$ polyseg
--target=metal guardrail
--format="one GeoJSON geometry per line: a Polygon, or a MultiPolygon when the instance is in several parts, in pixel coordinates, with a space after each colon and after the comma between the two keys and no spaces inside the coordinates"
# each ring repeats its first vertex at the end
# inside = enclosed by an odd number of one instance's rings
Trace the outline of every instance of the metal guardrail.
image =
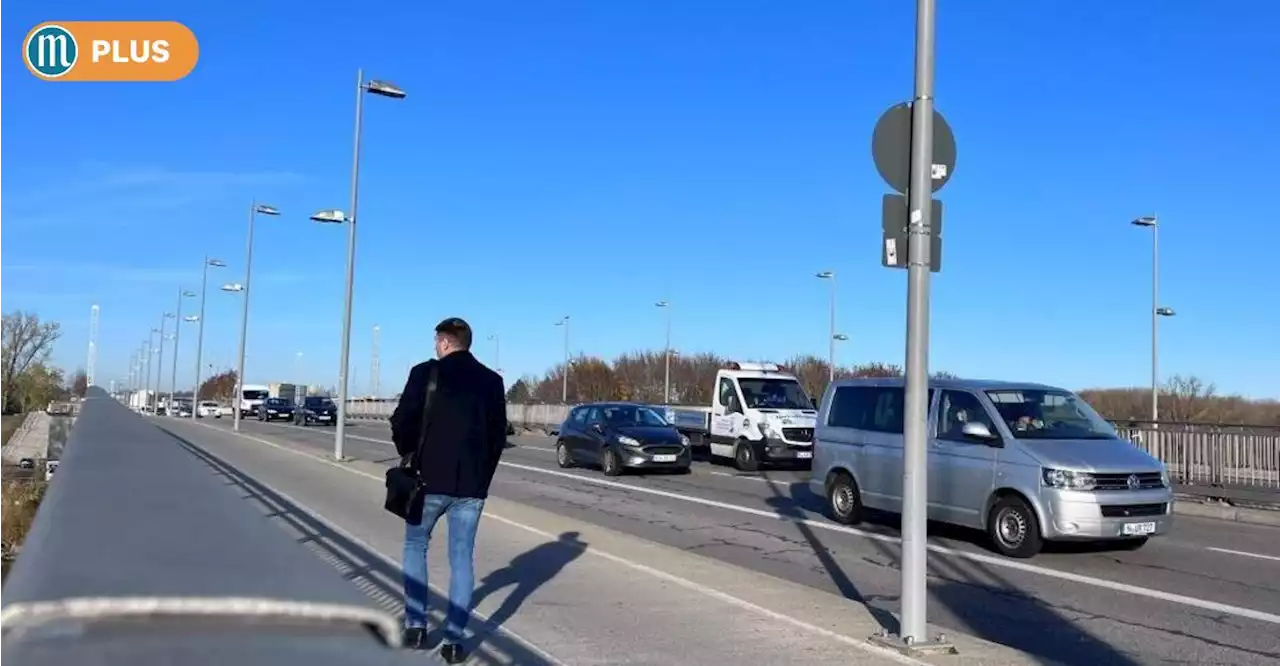
{"type": "Polygon", "coordinates": [[[30,666],[87,662],[106,664],[168,663],[179,658],[184,664],[301,665],[368,663],[421,663],[421,655],[391,650],[399,640],[396,620],[282,529],[263,517],[267,510],[247,501],[222,471],[190,452],[178,440],[93,387],[80,412],[61,461],[3,590],[3,656],[30,666]]]}
{"type": "MultiPolygon", "coordinates": [[[[1126,420],[1113,422],[1119,434],[1165,462],[1173,480],[1188,492],[1232,499],[1266,502],[1280,501],[1280,427],[1220,424],[1156,423],[1126,420]]],[[[507,417],[510,422],[521,427],[544,430],[557,426],[566,418],[570,406],[559,404],[507,404],[507,417]]],[[[348,416],[355,418],[387,418],[395,408],[396,400],[354,400],[347,403],[348,416]]]]}

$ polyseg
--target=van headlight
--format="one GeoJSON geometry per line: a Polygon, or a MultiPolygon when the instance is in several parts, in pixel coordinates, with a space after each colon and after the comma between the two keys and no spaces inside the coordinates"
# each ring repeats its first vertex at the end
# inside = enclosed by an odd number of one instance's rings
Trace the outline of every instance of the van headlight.
{"type": "Polygon", "coordinates": [[[770,422],[761,420],[758,426],[761,433],[764,437],[769,437],[773,430],[773,428],[770,422]]]}
{"type": "Polygon", "coordinates": [[[640,447],[642,442],[632,437],[624,435],[619,435],[616,440],[621,444],[625,446],[636,447],[640,447]]]}
{"type": "Polygon", "coordinates": [[[1045,485],[1054,488],[1074,490],[1093,490],[1096,486],[1096,481],[1092,474],[1081,472],[1048,468],[1042,468],[1042,479],[1045,485]]]}
{"type": "Polygon", "coordinates": [[[1171,478],[1169,470],[1167,464],[1161,463],[1161,482],[1165,488],[1171,488],[1172,486],[1171,478]]]}

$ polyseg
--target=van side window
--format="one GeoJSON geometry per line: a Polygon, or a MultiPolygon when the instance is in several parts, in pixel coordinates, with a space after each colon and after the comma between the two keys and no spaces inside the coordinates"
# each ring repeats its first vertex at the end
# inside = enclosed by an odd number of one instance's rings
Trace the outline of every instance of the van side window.
{"type": "MultiPolygon", "coordinates": [[[[866,387],[850,386],[838,388],[833,396],[828,416],[828,425],[894,434],[902,434],[904,425],[905,399],[904,389],[897,387],[866,387]]],[[[927,403],[932,404],[933,389],[929,389],[927,403]]]]}
{"type": "Polygon", "coordinates": [[[983,423],[993,433],[998,432],[993,421],[977,396],[966,391],[946,390],[942,394],[938,412],[937,437],[941,439],[970,442],[963,434],[962,429],[967,422],[983,423]]]}

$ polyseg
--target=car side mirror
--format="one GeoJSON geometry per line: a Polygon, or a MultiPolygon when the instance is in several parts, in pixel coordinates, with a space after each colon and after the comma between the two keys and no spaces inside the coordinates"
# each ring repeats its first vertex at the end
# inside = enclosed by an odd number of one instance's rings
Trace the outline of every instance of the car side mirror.
{"type": "Polygon", "coordinates": [[[605,429],[603,425],[599,423],[593,423],[590,427],[593,431],[600,434],[604,433],[605,429]]]}
{"type": "Polygon", "coordinates": [[[963,425],[961,431],[964,436],[987,443],[992,442],[997,439],[986,424],[978,422],[968,422],[963,425]]]}

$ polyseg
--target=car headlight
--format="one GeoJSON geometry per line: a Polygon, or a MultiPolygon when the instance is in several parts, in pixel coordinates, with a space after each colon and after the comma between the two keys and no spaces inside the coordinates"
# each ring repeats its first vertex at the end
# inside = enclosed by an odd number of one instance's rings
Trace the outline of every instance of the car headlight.
{"type": "Polygon", "coordinates": [[[1171,478],[1169,470],[1167,464],[1161,463],[1161,480],[1165,488],[1171,488],[1172,486],[1171,478]]]}
{"type": "Polygon", "coordinates": [[[1092,474],[1082,472],[1045,468],[1042,471],[1042,478],[1045,485],[1054,488],[1074,490],[1093,490],[1096,486],[1096,481],[1092,474]]]}
{"type": "Polygon", "coordinates": [[[268,409],[267,412],[269,414],[276,414],[277,412],[277,410],[272,409],[268,409]]]}
{"type": "Polygon", "coordinates": [[[680,434],[680,441],[682,446],[686,448],[690,446],[690,441],[688,437],[684,434],[680,434]]]}
{"type": "Polygon", "coordinates": [[[641,446],[641,442],[635,438],[629,436],[623,435],[619,435],[616,440],[621,444],[626,446],[637,447],[641,446]]]}

